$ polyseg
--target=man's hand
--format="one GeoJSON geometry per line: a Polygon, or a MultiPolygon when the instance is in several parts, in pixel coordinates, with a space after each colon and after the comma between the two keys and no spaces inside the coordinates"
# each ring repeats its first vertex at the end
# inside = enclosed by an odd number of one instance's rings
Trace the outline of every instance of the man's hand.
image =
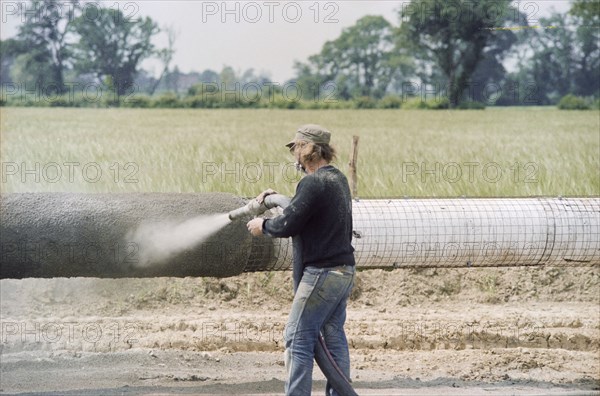
{"type": "Polygon", "coordinates": [[[247,227],[250,232],[253,236],[258,236],[262,234],[262,227],[264,220],[263,218],[254,218],[247,223],[247,227]]]}
{"type": "Polygon", "coordinates": [[[275,194],[277,193],[275,190],[271,189],[267,189],[259,194],[256,198],[257,202],[260,204],[262,203],[267,195],[275,194]]]}

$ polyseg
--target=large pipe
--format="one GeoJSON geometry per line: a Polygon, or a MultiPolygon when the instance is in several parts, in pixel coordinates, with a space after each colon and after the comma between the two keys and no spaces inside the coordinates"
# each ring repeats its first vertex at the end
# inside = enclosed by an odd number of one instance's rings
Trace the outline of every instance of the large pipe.
{"type": "MultiPolygon", "coordinates": [[[[245,205],[247,201],[229,194],[164,194],[158,193],[128,194],[15,193],[0,195],[0,278],[51,277],[68,277],[231,276],[250,271],[286,270],[291,268],[292,247],[289,239],[254,238],[247,232],[244,219],[234,221],[203,243],[161,265],[146,267],[136,267],[137,247],[126,238],[134,228],[145,222],[181,221],[200,214],[227,213],[245,205]]],[[[588,198],[493,198],[364,200],[353,203],[355,254],[358,268],[505,266],[532,265],[600,265],[600,197],[588,198]]]]}

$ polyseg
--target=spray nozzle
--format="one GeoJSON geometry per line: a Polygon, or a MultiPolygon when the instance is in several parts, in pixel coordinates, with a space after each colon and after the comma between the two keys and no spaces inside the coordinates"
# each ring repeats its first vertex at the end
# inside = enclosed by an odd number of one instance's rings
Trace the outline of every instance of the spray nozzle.
{"type": "Polygon", "coordinates": [[[268,208],[264,205],[264,201],[261,205],[256,199],[252,199],[249,203],[242,207],[229,212],[229,219],[233,221],[234,220],[241,218],[248,215],[252,215],[256,216],[261,214],[265,212],[268,208]]]}
{"type": "Polygon", "coordinates": [[[278,206],[281,207],[285,207],[290,203],[290,198],[280,194],[272,194],[266,196],[262,203],[260,203],[255,199],[250,200],[246,205],[240,208],[236,209],[232,211],[228,214],[230,220],[234,220],[242,218],[249,215],[257,216],[267,211],[268,210],[278,206]]]}

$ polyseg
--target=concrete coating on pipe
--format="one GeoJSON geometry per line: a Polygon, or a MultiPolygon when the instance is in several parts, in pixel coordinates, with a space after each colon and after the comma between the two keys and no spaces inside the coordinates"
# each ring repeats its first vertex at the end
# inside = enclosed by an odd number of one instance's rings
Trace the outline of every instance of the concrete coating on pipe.
{"type": "Polygon", "coordinates": [[[244,200],[230,194],[219,193],[203,194],[147,193],[123,194],[22,193],[0,195],[0,239],[2,263],[0,267],[0,278],[53,277],[73,277],[77,276],[110,278],[117,277],[205,276],[225,277],[239,274],[243,271],[252,247],[252,238],[246,229],[244,219],[230,223],[199,245],[173,257],[169,261],[157,265],[142,267],[138,264],[139,246],[127,239],[139,225],[182,222],[196,216],[226,213],[245,204],[244,200]]]}

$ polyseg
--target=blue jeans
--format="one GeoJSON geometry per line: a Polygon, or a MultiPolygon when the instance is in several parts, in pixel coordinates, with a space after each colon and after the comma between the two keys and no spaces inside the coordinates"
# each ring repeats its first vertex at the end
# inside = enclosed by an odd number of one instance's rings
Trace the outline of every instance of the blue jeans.
{"type": "MultiPolygon", "coordinates": [[[[326,268],[306,267],[295,295],[285,332],[285,361],[287,372],[287,379],[284,392],[289,396],[311,395],[314,353],[320,331],[327,346],[337,364],[348,378],[350,378],[350,363],[348,345],[344,329],[347,301],[354,281],[354,266],[341,266],[332,268],[326,268]]],[[[326,391],[328,395],[337,395],[328,382],[326,391]]]]}

